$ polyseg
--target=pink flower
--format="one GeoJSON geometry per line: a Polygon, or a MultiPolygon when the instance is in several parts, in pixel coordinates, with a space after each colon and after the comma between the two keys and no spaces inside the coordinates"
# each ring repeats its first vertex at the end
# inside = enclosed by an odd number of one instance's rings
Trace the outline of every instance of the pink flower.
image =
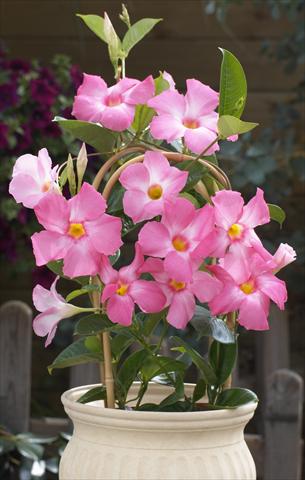
{"type": "Polygon", "coordinates": [[[177,328],[183,329],[194,315],[195,307],[195,297],[201,302],[209,302],[222,290],[222,284],[217,278],[210,274],[202,271],[194,271],[191,279],[187,282],[177,280],[169,276],[164,269],[164,262],[159,259],[148,258],[145,263],[141,271],[151,273],[154,278],[158,283],[166,297],[166,306],[169,306],[167,319],[170,324],[177,328]]]}
{"type": "Polygon", "coordinates": [[[120,177],[120,181],[126,190],[123,200],[124,211],[135,223],[155,217],[156,215],[163,214],[165,202],[169,200],[174,200],[186,184],[188,173],[171,166],[165,156],[158,152],[148,151],[145,154],[143,163],[131,165],[124,170],[120,177]]]}
{"type": "Polygon", "coordinates": [[[108,88],[104,80],[100,76],[84,74],[83,83],[78,89],[74,102],[72,114],[78,119],[101,124],[102,126],[115,131],[122,131],[128,128],[133,122],[135,111],[136,104],[145,104],[154,94],[154,82],[152,76],[148,76],[145,80],[141,82],[135,79],[127,78],[122,79],[116,84],[108,88]]]}
{"type": "Polygon", "coordinates": [[[47,347],[52,341],[55,335],[59,321],[65,318],[70,317],[87,310],[67,303],[61,295],[56,292],[56,285],[59,278],[58,276],[51,286],[50,291],[37,284],[33,291],[33,302],[36,309],[41,313],[34,318],[33,325],[34,332],[39,336],[43,337],[48,335],[45,345],[47,347]]]}
{"type": "Polygon", "coordinates": [[[15,199],[17,203],[22,203],[25,207],[34,208],[38,203],[47,193],[52,192],[59,193],[59,187],[57,181],[57,172],[58,166],[52,167],[52,162],[50,157],[46,148],[42,148],[38,153],[38,157],[28,154],[23,155],[17,159],[13,170],[12,179],[9,186],[9,192],[15,199]]]}
{"type": "MultiPolygon", "coordinates": [[[[155,109],[158,115],[154,117],[150,125],[151,133],[154,138],[159,139],[164,139],[170,142],[183,137],[186,145],[192,152],[199,154],[205,150],[217,137],[217,128],[218,114],[214,111],[218,104],[219,99],[218,93],[209,87],[194,79],[189,79],[187,82],[187,92],[185,96],[172,89],[167,90],[147,102],[149,106],[155,109]]],[[[216,142],[206,153],[208,156],[220,148],[216,142]]]]}
{"type": "Polygon", "coordinates": [[[113,323],[118,323],[125,326],[129,326],[132,322],[132,317],[136,303],[144,313],[152,313],[161,311],[164,307],[166,299],[160,288],[156,282],[143,280],[139,278],[141,274],[140,269],[144,262],[144,258],[139,244],[136,244],[136,252],[134,260],[129,266],[123,267],[118,271],[114,270],[111,265],[108,258],[104,256],[102,257],[100,275],[102,281],[105,285],[102,295],[102,302],[107,302],[106,307],[107,315],[113,323]]]}
{"type": "Polygon", "coordinates": [[[103,197],[89,183],[84,183],[79,193],[68,201],[61,195],[50,194],[43,198],[35,208],[35,212],[39,222],[44,226],[45,230],[32,236],[33,247],[37,265],[41,266],[53,260],[64,259],[63,271],[66,276],[73,277],[85,275],[96,275],[99,269],[100,254],[113,255],[122,244],[120,233],[121,229],[121,219],[105,214],[106,203],[103,197]]]}
{"type": "Polygon", "coordinates": [[[275,262],[276,266],[276,271],[278,271],[287,265],[291,263],[296,260],[296,253],[295,251],[289,244],[285,243],[284,245],[282,242],[273,256],[273,261],[275,262]]]}
{"type": "Polygon", "coordinates": [[[167,81],[169,84],[169,90],[176,90],[175,86],[176,84],[171,74],[166,71],[163,71],[162,75],[163,79],[167,81]]]}
{"type": "Polygon", "coordinates": [[[252,248],[247,248],[240,250],[238,254],[232,253],[227,254],[224,258],[221,266],[210,266],[209,268],[224,285],[222,290],[209,304],[211,311],[213,315],[224,314],[239,310],[238,320],[246,329],[261,330],[269,329],[267,318],[269,310],[270,299],[278,305],[280,309],[284,310],[284,305],[287,299],[287,294],[285,282],[277,278],[270,270],[268,263],[252,248]]]}
{"type": "Polygon", "coordinates": [[[217,234],[214,240],[214,248],[212,254],[217,257],[223,257],[229,247],[240,250],[240,246],[253,247],[266,259],[269,257],[269,253],[263,247],[260,240],[254,231],[254,227],[268,223],[270,220],[270,216],[268,206],[264,199],[264,192],[258,188],[255,196],[245,205],[240,193],[236,191],[221,190],[215,194],[212,198],[215,210],[215,221],[217,234]]]}
{"type": "Polygon", "coordinates": [[[189,281],[192,277],[192,267],[191,263],[198,247],[200,250],[200,254],[202,258],[208,256],[213,246],[213,240],[211,234],[214,228],[214,208],[207,204],[203,208],[196,210],[192,203],[183,198],[177,198],[175,202],[166,203],[164,207],[164,214],[160,222],[153,221],[144,225],[139,234],[139,242],[145,255],[149,255],[155,257],[165,258],[164,267],[165,271],[173,278],[178,281],[189,281]]]}

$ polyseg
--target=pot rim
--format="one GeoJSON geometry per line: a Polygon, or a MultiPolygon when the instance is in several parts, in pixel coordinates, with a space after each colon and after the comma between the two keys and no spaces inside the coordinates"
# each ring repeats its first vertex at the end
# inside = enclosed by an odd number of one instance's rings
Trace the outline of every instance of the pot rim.
{"type": "MultiPolygon", "coordinates": [[[[150,430],[159,430],[165,428],[169,430],[182,430],[225,429],[242,424],[246,424],[252,417],[257,406],[257,402],[251,402],[232,409],[225,409],[205,411],[183,412],[171,412],[143,411],[112,409],[104,408],[103,404],[97,405],[77,403],[77,399],[89,389],[101,385],[99,384],[93,384],[73,388],[63,393],[61,399],[66,412],[73,420],[91,424],[108,426],[112,428],[126,428],[131,429],[146,428],[150,430]]],[[[150,388],[154,391],[160,390],[164,385],[151,383],[150,388]]],[[[184,384],[189,388],[194,388],[194,384],[184,384]]]]}

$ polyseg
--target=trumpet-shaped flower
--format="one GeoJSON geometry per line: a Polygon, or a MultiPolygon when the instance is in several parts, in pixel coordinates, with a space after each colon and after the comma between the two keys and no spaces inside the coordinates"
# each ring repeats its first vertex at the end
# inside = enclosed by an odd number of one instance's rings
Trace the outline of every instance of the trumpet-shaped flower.
{"type": "Polygon", "coordinates": [[[165,202],[169,200],[174,200],[185,185],[188,177],[188,172],[182,171],[175,167],[171,167],[165,156],[158,152],[148,151],[145,154],[143,163],[128,166],[122,173],[119,180],[126,190],[123,200],[124,211],[135,223],[155,217],[156,215],[163,214],[165,202]]]}
{"type": "Polygon", "coordinates": [[[164,308],[166,300],[165,296],[156,282],[152,281],[143,280],[139,278],[141,274],[140,269],[144,262],[144,258],[139,244],[136,244],[136,251],[134,260],[129,266],[123,267],[118,271],[112,267],[107,257],[103,256],[101,260],[100,276],[105,286],[102,295],[102,302],[106,302],[106,308],[107,314],[113,323],[118,323],[125,326],[129,326],[132,322],[132,317],[136,303],[142,311],[146,313],[152,313],[160,311],[164,308]]]}
{"type": "Polygon", "coordinates": [[[57,181],[57,172],[58,166],[52,167],[52,161],[45,147],[38,152],[38,156],[27,154],[23,155],[17,159],[13,170],[12,179],[9,186],[9,192],[15,199],[17,203],[22,203],[25,207],[34,208],[45,195],[50,192],[59,192],[59,187],[57,181]]]}
{"type": "Polygon", "coordinates": [[[101,124],[102,126],[115,131],[122,131],[128,128],[133,122],[135,111],[136,104],[145,104],[154,94],[154,82],[152,76],[148,76],[145,80],[141,82],[135,79],[127,78],[122,79],[115,85],[108,87],[104,80],[100,76],[84,74],[83,84],[79,87],[74,101],[72,114],[78,119],[101,124]]]}
{"type": "Polygon", "coordinates": [[[209,304],[211,311],[213,315],[224,314],[239,310],[238,318],[238,322],[247,329],[258,330],[265,330],[269,328],[267,318],[269,310],[270,299],[277,304],[280,309],[284,310],[284,305],[287,299],[287,294],[285,282],[279,279],[272,273],[268,264],[253,248],[245,248],[237,253],[228,253],[224,258],[221,265],[211,266],[209,268],[224,285],[222,290],[209,304]]]}
{"type": "Polygon", "coordinates": [[[193,316],[195,309],[195,297],[201,302],[209,302],[222,290],[222,283],[214,276],[205,272],[195,270],[195,265],[192,266],[194,270],[190,281],[180,281],[173,278],[164,270],[164,261],[156,258],[148,258],[142,268],[142,271],[151,273],[154,278],[158,283],[166,297],[166,306],[169,306],[167,317],[167,321],[173,326],[180,329],[184,329],[193,316]]]}
{"type": "Polygon", "coordinates": [[[276,265],[276,266],[275,270],[278,271],[287,265],[295,261],[296,257],[296,253],[294,249],[288,244],[283,244],[282,242],[273,256],[273,261],[276,265]]]}
{"type": "Polygon", "coordinates": [[[212,254],[217,257],[223,257],[230,246],[234,250],[241,246],[254,247],[266,260],[270,255],[264,248],[254,230],[254,227],[268,223],[270,220],[270,216],[268,206],[264,199],[264,194],[262,190],[258,188],[255,196],[245,205],[242,197],[240,193],[236,191],[223,190],[216,193],[212,198],[215,210],[216,235],[214,241],[214,248],[212,254]]]}
{"type": "MultiPolygon", "coordinates": [[[[171,89],[165,91],[148,101],[148,105],[157,111],[158,115],[154,117],[150,125],[151,133],[154,138],[159,139],[164,139],[170,142],[183,137],[186,145],[193,153],[200,154],[217,138],[217,128],[218,114],[214,111],[217,106],[219,101],[219,97],[218,93],[209,87],[194,79],[190,79],[186,81],[187,85],[187,92],[185,96],[175,90],[171,89]]],[[[216,143],[205,152],[207,156],[218,150],[220,146],[216,143]]]]}
{"type": "Polygon", "coordinates": [[[154,257],[158,257],[165,258],[164,267],[165,271],[173,278],[178,281],[190,281],[192,277],[192,261],[197,250],[200,249],[200,255],[203,258],[208,256],[213,247],[213,237],[211,234],[214,229],[214,209],[210,205],[206,205],[202,208],[196,210],[192,203],[183,198],[177,198],[175,202],[169,202],[164,205],[164,214],[160,222],[152,221],[144,225],[139,234],[139,242],[142,248],[144,254],[154,257]]]}
{"type": "Polygon", "coordinates": [[[100,254],[111,255],[115,253],[122,243],[120,234],[121,230],[121,219],[105,214],[106,203],[103,197],[89,183],[84,183],[79,193],[67,201],[63,196],[51,193],[41,200],[35,208],[35,212],[38,220],[45,230],[32,236],[32,242],[37,266],[43,265],[53,260],[64,259],[63,271],[66,276],[73,277],[85,275],[96,275],[99,269],[100,254]]]}
{"type": "Polygon", "coordinates": [[[71,317],[77,314],[87,310],[73,305],[66,302],[62,296],[56,291],[56,285],[59,278],[58,276],[51,286],[50,291],[37,284],[33,291],[33,302],[36,309],[41,313],[36,316],[33,321],[33,328],[36,335],[43,337],[47,335],[47,339],[45,344],[46,348],[52,341],[56,332],[58,324],[62,319],[71,317]]]}

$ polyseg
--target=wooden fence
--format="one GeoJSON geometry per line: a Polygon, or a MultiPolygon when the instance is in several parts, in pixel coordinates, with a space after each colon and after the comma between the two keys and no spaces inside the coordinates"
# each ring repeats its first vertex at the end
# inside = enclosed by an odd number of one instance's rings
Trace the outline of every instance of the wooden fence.
{"type": "MultiPolygon", "coordinates": [[[[256,345],[256,356],[258,360],[256,371],[256,390],[261,398],[259,413],[259,434],[246,434],[246,440],[254,458],[259,478],[265,480],[301,480],[303,442],[301,436],[303,397],[303,380],[299,375],[289,369],[289,346],[287,319],[285,315],[273,310],[270,320],[271,326],[270,331],[261,333],[256,345]]],[[[18,301],[9,301],[0,308],[0,423],[17,432],[30,430],[36,433],[52,434],[69,429],[68,419],[46,418],[39,420],[30,418],[31,366],[32,311],[25,303],[18,301]]],[[[70,387],[98,382],[98,369],[95,363],[71,368],[70,375],[70,387]]],[[[241,383],[237,371],[235,375],[235,383],[241,383]]]]}

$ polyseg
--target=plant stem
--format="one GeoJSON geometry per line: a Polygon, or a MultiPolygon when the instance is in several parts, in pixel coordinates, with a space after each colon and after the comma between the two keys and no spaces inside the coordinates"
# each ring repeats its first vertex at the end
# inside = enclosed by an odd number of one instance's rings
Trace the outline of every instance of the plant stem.
{"type": "MultiPolygon", "coordinates": [[[[229,329],[234,332],[235,331],[236,317],[236,312],[230,312],[227,316],[227,321],[226,323],[229,329]]],[[[232,384],[232,372],[225,382],[223,386],[224,389],[228,389],[231,388],[232,384]]]]}

